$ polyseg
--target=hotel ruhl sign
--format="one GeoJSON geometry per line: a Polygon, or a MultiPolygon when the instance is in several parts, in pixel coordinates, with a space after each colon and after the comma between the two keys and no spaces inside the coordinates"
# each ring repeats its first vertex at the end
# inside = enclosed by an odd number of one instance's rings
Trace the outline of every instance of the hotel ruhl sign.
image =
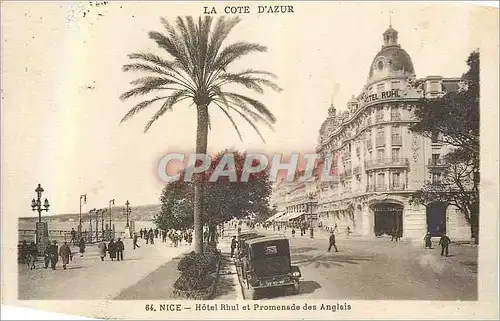
{"type": "Polygon", "coordinates": [[[368,103],[379,100],[392,99],[397,98],[401,98],[401,91],[398,89],[393,89],[393,90],[381,92],[380,94],[376,93],[368,95],[364,98],[364,103],[368,103]]]}

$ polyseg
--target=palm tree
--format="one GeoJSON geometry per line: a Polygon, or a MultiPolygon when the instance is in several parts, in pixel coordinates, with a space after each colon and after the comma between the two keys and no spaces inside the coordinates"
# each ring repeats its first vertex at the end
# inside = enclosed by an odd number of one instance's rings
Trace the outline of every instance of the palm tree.
{"type": "MultiPolygon", "coordinates": [[[[192,17],[177,17],[175,21],[176,29],[165,19],[160,19],[166,30],[166,34],[154,31],[149,32],[149,38],[153,40],[172,57],[167,59],[152,53],[133,53],[127,56],[134,61],[123,66],[123,71],[138,71],[150,74],[131,82],[136,87],[119,96],[123,100],[156,92],[162,92],[158,96],[142,101],[134,107],[121,119],[122,123],[140,111],[156,103],[163,102],[145,127],[145,133],[156,120],[181,101],[188,100],[197,107],[196,154],[207,154],[208,130],[211,129],[209,107],[221,110],[232,124],[241,141],[241,134],[233,117],[234,113],[249,123],[261,138],[265,142],[255,123],[262,122],[271,128],[276,119],[267,107],[259,101],[234,91],[226,90],[229,84],[241,85],[258,93],[263,93],[266,86],[278,92],[282,90],[270,78],[277,78],[274,74],[261,70],[249,69],[234,73],[228,70],[229,66],[238,59],[250,53],[267,51],[265,46],[241,41],[222,47],[224,41],[240,20],[236,18],[228,19],[221,17],[212,25],[213,19],[208,16],[198,19],[197,25],[192,17]]],[[[195,198],[194,208],[195,252],[202,254],[202,214],[204,174],[194,174],[194,188],[195,198]]]]}

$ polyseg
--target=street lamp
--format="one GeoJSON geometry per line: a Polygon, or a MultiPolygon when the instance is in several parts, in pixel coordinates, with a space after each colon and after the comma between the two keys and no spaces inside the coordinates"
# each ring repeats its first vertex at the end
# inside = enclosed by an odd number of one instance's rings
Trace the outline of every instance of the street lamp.
{"type": "Polygon", "coordinates": [[[314,233],[312,221],[313,221],[312,217],[313,211],[313,205],[314,193],[311,192],[308,194],[309,202],[307,203],[310,209],[309,217],[310,231],[310,238],[313,239],[314,237],[314,233]]]}
{"type": "Polygon", "coordinates": [[[99,216],[101,209],[99,209],[95,211],[96,213],[96,242],[100,241],[99,240],[99,228],[98,230],[99,224],[98,225],[99,221],[99,216]]]}
{"type": "MultiPolygon", "coordinates": [[[[33,211],[37,211],[39,215],[39,219],[38,222],[41,223],[41,212],[44,211],[48,211],[50,206],[49,202],[47,198],[45,198],[42,208],[42,204],[41,200],[42,196],[42,192],[44,192],[44,190],[39,183],[35,191],[37,194],[37,198],[35,199],[33,198],[31,202],[31,206],[33,211]]],[[[40,236],[39,234],[40,232],[38,228],[36,230],[36,243],[39,244],[40,242],[40,236]]]]}
{"type": "Polygon", "coordinates": [[[38,211],[39,215],[39,221],[41,224],[41,212],[45,210],[47,212],[50,206],[49,202],[47,198],[45,198],[43,208],[41,202],[42,192],[44,192],[44,190],[39,183],[35,191],[37,193],[37,197],[36,201],[33,197],[31,204],[32,210],[34,211],[38,211]]]}
{"type": "Polygon", "coordinates": [[[102,233],[102,237],[104,240],[104,235],[105,231],[104,226],[104,215],[107,211],[109,209],[104,208],[100,210],[101,212],[101,221],[102,233]]]}
{"type": "Polygon", "coordinates": [[[86,203],[86,194],[81,194],[83,195],[80,195],[79,217],[79,232],[81,235],[82,227],[82,200],[83,198],[85,205],[86,203]]]}
{"type": "Polygon", "coordinates": [[[125,204],[126,206],[126,211],[125,209],[127,217],[126,228],[129,228],[130,227],[129,222],[129,216],[131,212],[131,209],[129,208],[130,202],[127,200],[125,204]]]}
{"type": "MultiPolygon", "coordinates": [[[[89,228],[90,238],[90,242],[92,242],[92,213],[97,211],[96,210],[95,208],[89,211],[89,228]]],[[[96,230],[97,228],[97,222],[96,224],[96,230]]]]}
{"type": "Polygon", "coordinates": [[[111,205],[115,205],[115,199],[113,199],[109,201],[109,230],[111,230],[112,218],[112,209],[111,205]]]}

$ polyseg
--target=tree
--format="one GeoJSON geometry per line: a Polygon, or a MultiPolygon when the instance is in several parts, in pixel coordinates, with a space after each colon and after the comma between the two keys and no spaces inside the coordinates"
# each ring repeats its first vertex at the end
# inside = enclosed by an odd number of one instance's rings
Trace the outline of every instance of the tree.
{"type": "MultiPolygon", "coordinates": [[[[167,31],[166,35],[155,31],[149,32],[149,36],[157,45],[171,56],[169,60],[152,53],[133,53],[127,56],[132,60],[137,61],[123,66],[123,71],[139,71],[149,74],[130,83],[136,87],[120,95],[122,100],[159,91],[161,94],[151,99],[142,101],[134,107],[121,119],[122,123],[139,112],[157,103],[162,103],[145,128],[146,133],[152,124],[174,106],[185,100],[191,101],[196,107],[197,115],[196,154],[206,154],[210,124],[209,107],[218,107],[232,124],[241,140],[241,134],[232,115],[238,115],[248,122],[263,140],[256,123],[262,122],[271,128],[276,119],[267,107],[259,101],[226,88],[231,85],[241,85],[258,93],[263,93],[265,87],[278,91],[283,90],[269,79],[277,76],[267,71],[249,69],[238,72],[230,72],[229,67],[237,60],[250,53],[267,51],[265,46],[241,41],[222,47],[224,41],[240,20],[236,18],[228,19],[220,17],[212,28],[213,17],[205,16],[196,23],[192,17],[176,18],[176,29],[163,17],[161,21],[167,31]]],[[[204,174],[194,174],[194,207],[195,251],[202,254],[202,227],[204,174]]]]}
{"type": "Polygon", "coordinates": [[[424,136],[429,138],[433,138],[442,143],[451,145],[457,148],[469,151],[470,153],[479,155],[479,62],[479,52],[472,52],[467,60],[469,70],[463,75],[457,91],[450,91],[440,98],[425,98],[420,101],[415,111],[415,116],[419,121],[410,127],[411,130],[424,136]]]}
{"type": "Polygon", "coordinates": [[[419,122],[409,127],[412,131],[437,140],[442,143],[451,145],[455,148],[443,158],[446,166],[441,168],[436,166],[431,173],[437,179],[424,185],[422,189],[415,195],[417,201],[425,203],[439,202],[457,207],[464,215],[471,228],[471,234],[477,244],[479,240],[479,178],[480,174],[479,167],[480,162],[479,141],[479,52],[472,52],[467,59],[468,71],[463,74],[458,90],[446,93],[442,98],[432,99],[422,99],[415,113],[419,122]]]}
{"type": "MultiPolygon", "coordinates": [[[[210,239],[213,241],[215,237],[215,229],[218,224],[228,221],[235,217],[240,219],[253,215],[261,216],[269,213],[269,201],[272,189],[268,169],[258,173],[251,173],[247,183],[240,180],[245,159],[245,155],[236,151],[230,152],[226,151],[220,153],[213,159],[210,167],[205,174],[204,201],[204,208],[202,222],[209,226],[210,239]],[[208,179],[221,162],[223,155],[233,155],[237,178],[236,182],[232,181],[226,176],[221,176],[213,182],[208,179]]],[[[192,183],[180,181],[170,183],[164,188],[161,198],[162,210],[155,221],[163,229],[191,227],[192,220],[184,219],[187,214],[189,217],[194,204],[194,196],[192,192],[192,183]]]]}

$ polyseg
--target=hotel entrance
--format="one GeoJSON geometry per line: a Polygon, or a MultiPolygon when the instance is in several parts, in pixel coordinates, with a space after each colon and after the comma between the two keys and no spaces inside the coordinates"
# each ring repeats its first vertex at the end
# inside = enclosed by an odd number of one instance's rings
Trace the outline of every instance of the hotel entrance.
{"type": "Polygon", "coordinates": [[[376,236],[391,235],[397,231],[400,237],[403,235],[403,206],[398,204],[392,203],[380,203],[370,206],[374,213],[374,232],[376,236]]]}

